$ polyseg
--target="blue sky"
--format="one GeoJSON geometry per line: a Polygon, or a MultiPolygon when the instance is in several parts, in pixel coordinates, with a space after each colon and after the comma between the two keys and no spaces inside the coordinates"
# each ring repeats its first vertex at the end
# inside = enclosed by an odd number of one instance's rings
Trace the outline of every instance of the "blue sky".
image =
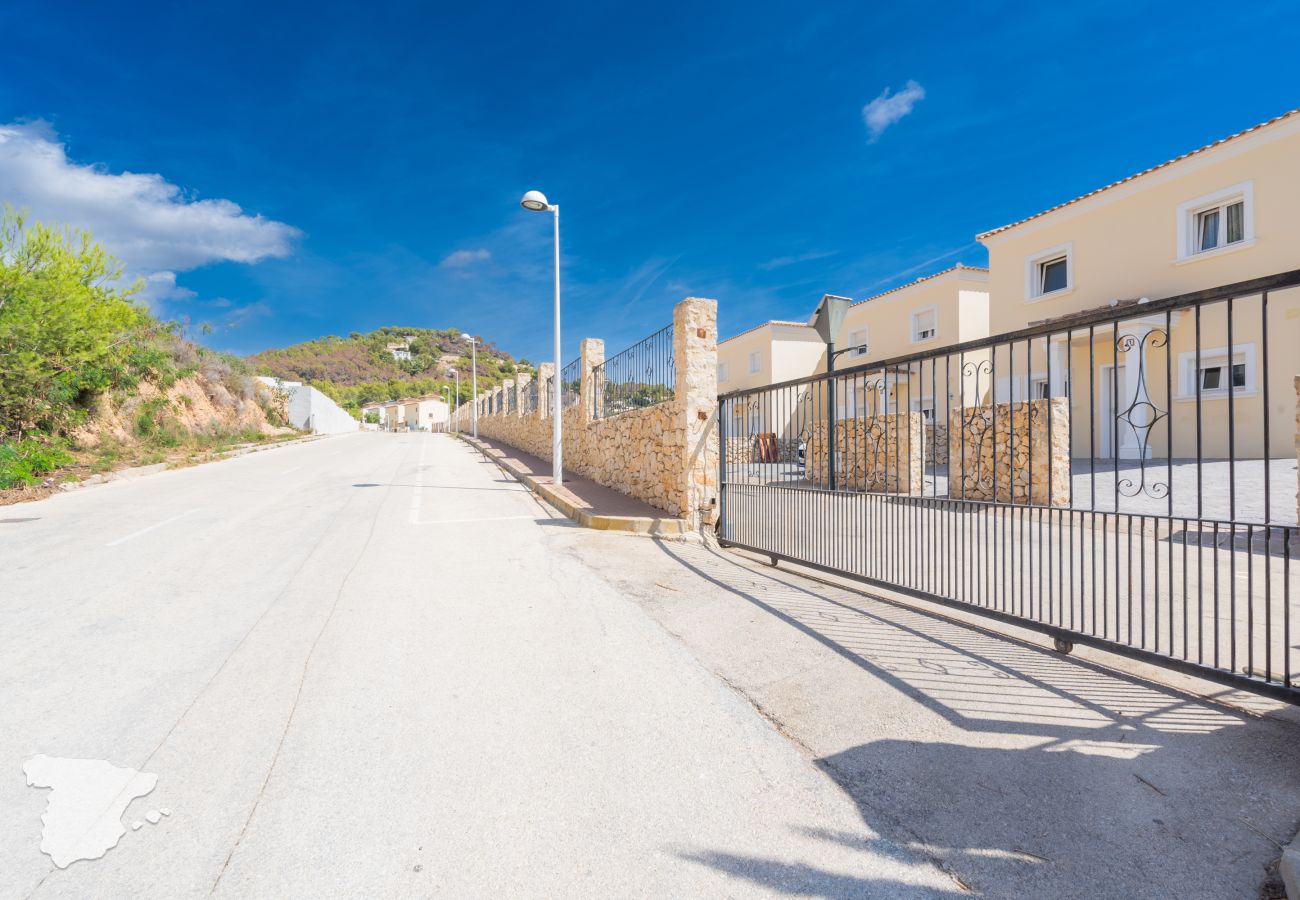
{"type": "Polygon", "coordinates": [[[148,286],[149,300],[161,314],[215,324],[209,344],[242,352],[387,324],[463,328],[533,360],[550,358],[550,237],[549,218],[518,208],[521,192],[537,187],[562,206],[565,357],[573,357],[580,337],[604,337],[611,352],[668,323],[673,302],[688,295],[718,298],[723,337],[770,318],[804,318],[824,292],[861,298],[956,262],[986,261],[973,236],[1300,105],[1300,73],[1294,62],[1300,24],[1294,2],[1015,4],[585,4],[263,3],[10,4],[0,11],[7,58],[0,84],[0,194],[37,216],[92,227],[148,286]]]}

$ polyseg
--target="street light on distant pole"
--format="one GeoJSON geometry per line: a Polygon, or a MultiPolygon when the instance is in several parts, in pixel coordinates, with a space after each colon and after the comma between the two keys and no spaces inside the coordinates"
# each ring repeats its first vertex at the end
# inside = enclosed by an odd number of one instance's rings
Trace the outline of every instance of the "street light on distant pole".
{"type": "Polygon", "coordinates": [[[472,432],[474,439],[478,438],[477,381],[476,347],[478,342],[475,338],[467,334],[462,334],[462,338],[471,344],[472,352],[472,393],[473,397],[472,402],[472,432]]]}
{"type": "Polygon", "coordinates": [[[522,208],[532,211],[549,211],[553,212],[554,238],[554,369],[552,396],[553,448],[553,485],[562,485],[562,421],[560,401],[560,368],[563,363],[561,356],[560,271],[559,204],[550,204],[543,193],[531,189],[521,199],[522,208]]]}
{"type": "MultiPolygon", "coordinates": [[[[454,375],[456,380],[455,395],[455,400],[454,404],[457,411],[460,405],[459,400],[459,373],[457,369],[451,367],[450,373],[454,375]]],[[[457,416],[456,423],[456,432],[459,433],[459,420],[457,416]]]]}

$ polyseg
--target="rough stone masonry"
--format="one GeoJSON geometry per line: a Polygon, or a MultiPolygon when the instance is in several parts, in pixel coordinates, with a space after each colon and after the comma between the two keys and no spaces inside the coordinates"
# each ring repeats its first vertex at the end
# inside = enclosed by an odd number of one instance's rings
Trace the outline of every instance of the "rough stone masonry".
{"type": "MultiPolygon", "coordinates": [[[[584,338],[580,348],[581,385],[577,400],[562,410],[564,469],[642,500],[671,515],[689,520],[693,528],[712,523],[716,510],[718,468],[717,405],[717,301],[689,297],[676,305],[673,316],[673,342],[676,379],[673,399],[606,417],[599,416],[603,395],[598,376],[605,357],[603,340],[584,338]]],[[[554,363],[540,364],[538,376],[542,383],[536,410],[526,413],[522,400],[531,376],[521,375],[480,399],[479,433],[547,460],[552,459],[553,401],[549,388],[555,373],[554,363]],[[515,404],[508,403],[508,392],[516,392],[515,404]]],[[[469,426],[469,409],[457,412],[461,429],[469,426]]]]}

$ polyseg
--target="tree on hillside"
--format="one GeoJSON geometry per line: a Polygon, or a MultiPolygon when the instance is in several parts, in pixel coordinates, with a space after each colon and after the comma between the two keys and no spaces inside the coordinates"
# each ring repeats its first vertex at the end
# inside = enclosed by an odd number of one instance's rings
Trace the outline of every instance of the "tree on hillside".
{"type": "Polygon", "coordinates": [[[24,216],[7,206],[0,221],[0,434],[20,436],[29,431],[53,431],[65,426],[75,413],[77,401],[110,385],[115,373],[134,362],[148,362],[131,357],[156,351],[131,341],[129,336],[152,323],[134,298],[141,284],[121,285],[122,268],[87,232],[26,222],[24,216]]]}

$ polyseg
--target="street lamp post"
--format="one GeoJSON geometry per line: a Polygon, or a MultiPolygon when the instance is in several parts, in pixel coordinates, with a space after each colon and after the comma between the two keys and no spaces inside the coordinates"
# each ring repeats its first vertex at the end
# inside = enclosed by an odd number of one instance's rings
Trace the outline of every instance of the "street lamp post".
{"type": "MultiPolygon", "coordinates": [[[[460,404],[459,401],[459,373],[457,369],[451,367],[450,373],[454,375],[456,380],[454,403],[456,409],[458,410],[460,404]]],[[[459,419],[457,416],[456,423],[456,432],[459,433],[459,419]]]]}
{"type": "Polygon", "coordinates": [[[473,397],[472,402],[472,434],[475,439],[478,439],[477,378],[476,350],[477,342],[475,338],[467,334],[463,334],[462,338],[471,344],[472,352],[472,393],[473,397]]]}
{"type": "Polygon", "coordinates": [[[559,219],[559,204],[550,204],[543,193],[529,190],[521,199],[522,208],[532,211],[551,211],[553,215],[554,237],[554,369],[552,395],[553,449],[553,485],[560,486],[563,480],[562,447],[562,423],[560,389],[560,374],[563,363],[561,352],[560,258],[559,219]]]}

